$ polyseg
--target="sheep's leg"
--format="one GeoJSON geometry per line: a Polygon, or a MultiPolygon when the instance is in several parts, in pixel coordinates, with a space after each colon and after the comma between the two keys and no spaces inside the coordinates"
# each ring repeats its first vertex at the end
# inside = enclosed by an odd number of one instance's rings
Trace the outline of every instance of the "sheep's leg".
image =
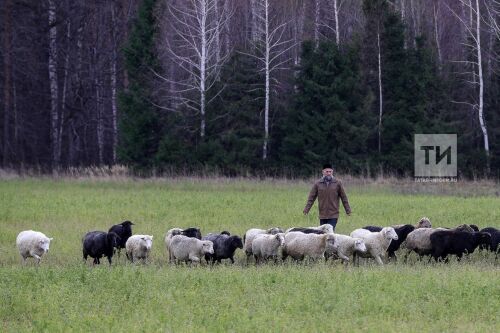
{"type": "Polygon", "coordinates": [[[232,264],[234,264],[235,261],[234,260],[233,256],[229,257],[229,258],[232,264]]]}
{"type": "Polygon", "coordinates": [[[108,261],[110,266],[112,265],[112,256],[107,256],[108,261]]]}
{"type": "Polygon", "coordinates": [[[197,257],[197,256],[190,254],[189,256],[189,260],[192,260],[190,261],[198,263],[200,262],[200,258],[197,257]]]}
{"type": "Polygon", "coordinates": [[[378,255],[374,257],[376,262],[380,265],[383,266],[383,262],[380,255],[378,255]]]}
{"type": "Polygon", "coordinates": [[[342,253],[339,253],[337,254],[338,256],[342,261],[343,262],[347,261],[348,263],[350,259],[348,258],[350,257],[348,257],[342,253]]]}

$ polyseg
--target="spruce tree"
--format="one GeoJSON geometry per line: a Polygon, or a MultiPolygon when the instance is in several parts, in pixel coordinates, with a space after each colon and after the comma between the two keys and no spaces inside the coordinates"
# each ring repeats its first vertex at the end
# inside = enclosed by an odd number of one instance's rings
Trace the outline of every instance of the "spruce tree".
{"type": "Polygon", "coordinates": [[[157,149],[159,139],[160,123],[158,112],[151,102],[152,98],[151,69],[158,69],[157,59],[154,51],[154,47],[156,30],[153,12],[155,8],[156,0],[144,0],[139,7],[138,16],[135,20],[127,44],[123,50],[125,61],[125,66],[128,76],[129,86],[119,94],[120,117],[119,121],[120,137],[118,151],[119,161],[135,168],[146,168],[152,166],[157,149]]]}
{"type": "Polygon", "coordinates": [[[337,169],[346,172],[358,172],[365,167],[367,155],[367,143],[369,132],[367,125],[370,117],[367,111],[368,97],[361,83],[358,54],[356,50],[351,48],[344,52],[340,50],[334,42],[321,42],[316,50],[311,40],[303,43],[300,72],[296,83],[297,89],[294,108],[290,111],[285,127],[285,137],[283,141],[281,152],[282,161],[288,166],[293,166],[299,174],[310,174],[316,171],[326,161],[332,162],[337,169]]]}

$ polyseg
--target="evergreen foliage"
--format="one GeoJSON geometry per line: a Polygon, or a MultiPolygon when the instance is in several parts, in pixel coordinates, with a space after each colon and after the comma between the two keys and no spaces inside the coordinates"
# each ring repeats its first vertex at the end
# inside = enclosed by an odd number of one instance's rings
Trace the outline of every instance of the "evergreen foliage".
{"type": "Polygon", "coordinates": [[[154,12],[156,0],[144,0],[141,5],[127,44],[123,50],[129,83],[128,89],[120,93],[119,97],[120,115],[119,128],[120,136],[118,154],[120,162],[127,164],[135,168],[146,168],[152,166],[157,149],[161,127],[159,114],[152,103],[151,69],[157,69],[158,66],[154,50],[155,46],[155,23],[154,12]]]}

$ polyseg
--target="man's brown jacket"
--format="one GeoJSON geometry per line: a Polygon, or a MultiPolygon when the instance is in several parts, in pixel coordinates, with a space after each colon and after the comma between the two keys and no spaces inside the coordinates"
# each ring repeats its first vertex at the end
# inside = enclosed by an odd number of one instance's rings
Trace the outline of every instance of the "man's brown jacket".
{"type": "Polygon", "coordinates": [[[314,203],[315,199],[318,198],[319,212],[319,219],[325,219],[338,218],[339,214],[339,198],[341,199],[344,207],[347,214],[352,213],[349,204],[348,199],[341,182],[339,179],[333,178],[331,182],[327,182],[323,177],[315,183],[310,191],[307,203],[304,209],[304,213],[308,213],[314,203]]]}

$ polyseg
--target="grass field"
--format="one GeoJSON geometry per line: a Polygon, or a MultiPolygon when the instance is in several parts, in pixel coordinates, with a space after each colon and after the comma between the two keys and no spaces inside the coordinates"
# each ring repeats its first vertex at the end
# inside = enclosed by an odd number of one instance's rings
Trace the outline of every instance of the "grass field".
{"type": "MultiPolygon", "coordinates": [[[[213,267],[175,267],[167,264],[163,241],[166,230],[175,227],[199,226],[204,233],[226,230],[241,235],[250,227],[315,225],[317,221],[317,207],[313,208],[311,216],[305,217],[301,214],[310,185],[303,182],[270,182],[190,179],[146,181],[119,180],[111,181],[86,180],[13,179],[0,181],[0,330],[4,332],[35,331],[57,332],[78,331],[99,331],[222,332],[226,331],[303,332],[361,331],[372,332],[495,332],[500,328],[500,270],[493,254],[475,253],[461,263],[429,264],[411,259],[408,264],[399,263],[378,267],[369,261],[358,267],[345,268],[338,263],[266,265],[259,267],[242,265],[243,255],[239,251],[236,266],[224,265],[213,267]],[[111,268],[107,264],[92,268],[90,259],[86,265],[81,260],[81,238],[89,230],[104,230],[126,218],[135,222],[134,233],[154,234],[152,262],[146,266],[128,264],[124,257],[117,258],[111,268]],[[23,268],[14,240],[20,230],[37,229],[54,238],[49,252],[38,268],[32,262],[23,268]]],[[[416,222],[421,216],[429,216],[434,226],[453,226],[465,222],[500,228],[500,198],[494,195],[464,195],[463,184],[452,184],[460,196],[425,194],[401,194],[386,186],[351,186],[347,183],[347,190],[353,211],[351,218],[341,214],[337,232],[347,234],[354,229],[366,225],[385,225],[416,222]]]]}

